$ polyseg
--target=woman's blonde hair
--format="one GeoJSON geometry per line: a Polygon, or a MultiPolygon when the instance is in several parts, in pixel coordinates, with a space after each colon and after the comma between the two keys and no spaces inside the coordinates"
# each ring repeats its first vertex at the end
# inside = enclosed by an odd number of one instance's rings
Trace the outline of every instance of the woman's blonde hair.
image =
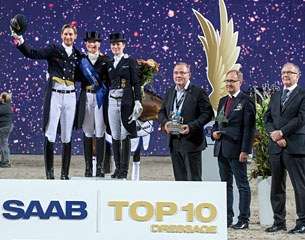
{"type": "Polygon", "coordinates": [[[7,92],[3,92],[2,94],[1,92],[1,99],[5,102],[9,102],[11,100],[12,94],[7,92]]]}

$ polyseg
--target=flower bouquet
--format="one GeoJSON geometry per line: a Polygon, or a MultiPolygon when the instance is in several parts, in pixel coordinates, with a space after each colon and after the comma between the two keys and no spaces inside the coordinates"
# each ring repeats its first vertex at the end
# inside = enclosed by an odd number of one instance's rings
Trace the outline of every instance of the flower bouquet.
{"type": "Polygon", "coordinates": [[[146,61],[142,59],[138,59],[139,69],[139,75],[141,83],[141,87],[142,97],[144,93],[144,86],[148,84],[152,83],[153,78],[156,76],[159,70],[159,65],[155,60],[151,59],[146,60],[146,61]]]}

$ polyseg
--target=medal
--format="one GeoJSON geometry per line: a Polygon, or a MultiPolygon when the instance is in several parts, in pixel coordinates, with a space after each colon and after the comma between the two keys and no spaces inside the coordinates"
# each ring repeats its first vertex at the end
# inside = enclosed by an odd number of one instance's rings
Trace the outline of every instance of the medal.
{"type": "Polygon", "coordinates": [[[121,79],[121,88],[125,88],[126,86],[126,79],[121,79]]]}

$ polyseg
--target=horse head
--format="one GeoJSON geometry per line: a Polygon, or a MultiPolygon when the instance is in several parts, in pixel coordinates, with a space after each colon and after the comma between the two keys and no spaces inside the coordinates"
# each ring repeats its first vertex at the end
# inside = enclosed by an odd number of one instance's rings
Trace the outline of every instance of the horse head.
{"type": "Polygon", "coordinates": [[[143,111],[140,117],[139,116],[139,120],[144,122],[150,120],[158,120],[158,114],[162,104],[162,98],[160,97],[155,93],[147,89],[144,89],[144,94],[142,100],[143,111]]]}

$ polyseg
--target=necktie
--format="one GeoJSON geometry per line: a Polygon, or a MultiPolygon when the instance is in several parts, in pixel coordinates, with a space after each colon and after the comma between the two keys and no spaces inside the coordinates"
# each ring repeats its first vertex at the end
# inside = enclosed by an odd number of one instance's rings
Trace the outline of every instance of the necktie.
{"type": "Polygon", "coordinates": [[[288,89],[284,89],[284,90],[281,97],[281,105],[283,106],[285,103],[287,99],[289,91],[288,89]]]}
{"type": "Polygon", "coordinates": [[[234,100],[234,96],[230,97],[228,97],[228,98],[225,109],[225,116],[227,117],[229,111],[233,104],[235,99],[234,100]]]}

